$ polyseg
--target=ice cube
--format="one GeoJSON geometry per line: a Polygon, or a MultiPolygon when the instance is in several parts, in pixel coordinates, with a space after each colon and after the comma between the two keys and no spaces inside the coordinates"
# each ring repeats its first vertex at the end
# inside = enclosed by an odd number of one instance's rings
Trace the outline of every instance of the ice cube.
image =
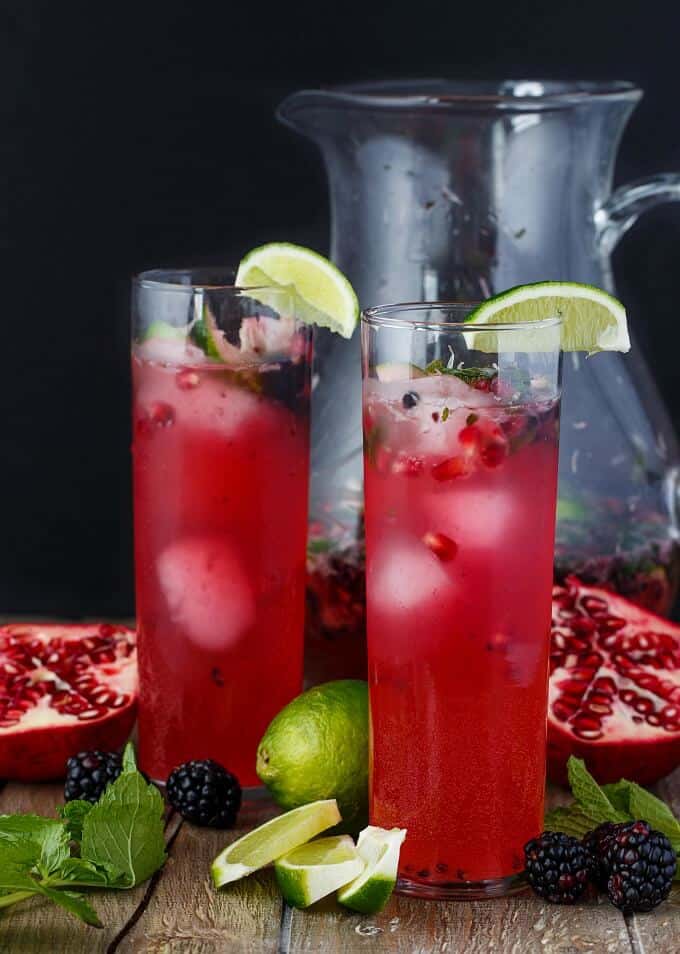
{"type": "Polygon", "coordinates": [[[400,541],[396,543],[384,543],[370,561],[367,583],[369,599],[381,613],[398,614],[420,612],[429,604],[436,605],[448,588],[452,585],[440,559],[422,542],[400,541]]]}
{"type": "Polygon", "coordinates": [[[178,539],[161,553],[157,565],[158,577],[173,623],[183,629],[190,640],[204,650],[222,651],[233,646],[244,636],[255,621],[255,603],[253,591],[244,571],[231,546],[224,538],[215,536],[192,536],[178,539]]]}
{"type": "Polygon", "coordinates": [[[423,505],[430,525],[429,531],[433,533],[444,533],[456,541],[461,552],[491,548],[506,543],[515,531],[518,508],[510,488],[502,489],[498,486],[474,486],[470,480],[449,481],[450,486],[442,484],[443,490],[423,497],[423,505]]]}

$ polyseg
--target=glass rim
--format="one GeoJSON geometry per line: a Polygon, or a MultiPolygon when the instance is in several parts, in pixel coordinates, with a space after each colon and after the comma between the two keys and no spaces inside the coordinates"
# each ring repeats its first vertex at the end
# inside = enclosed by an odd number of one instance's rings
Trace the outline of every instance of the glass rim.
{"type": "Polygon", "coordinates": [[[432,77],[343,84],[317,89],[305,89],[291,95],[289,108],[318,104],[390,109],[419,108],[443,108],[464,110],[474,108],[524,112],[560,108],[598,101],[627,100],[634,102],[642,98],[643,90],[636,84],[628,80],[557,79],[539,76],[511,78],[489,81],[477,79],[463,79],[432,77]],[[530,92],[531,85],[544,87],[540,92],[530,92]],[[512,92],[511,86],[517,88],[520,92],[512,92]]]}
{"type": "Polygon", "coordinates": [[[202,291],[231,293],[238,294],[243,293],[248,295],[255,291],[264,291],[290,295],[291,291],[288,287],[277,285],[237,285],[232,281],[208,281],[207,277],[212,273],[216,276],[220,273],[235,275],[236,269],[225,266],[181,266],[179,267],[162,267],[147,269],[132,275],[132,282],[135,287],[184,294],[191,294],[202,291]],[[186,277],[188,281],[180,281],[180,276],[186,277]],[[200,280],[200,273],[204,273],[204,280],[200,280]]]}
{"type": "Polygon", "coordinates": [[[476,325],[467,321],[444,322],[440,321],[419,321],[415,318],[398,317],[404,313],[410,313],[422,311],[473,310],[480,305],[482,301],[458,301],[407,302],[388,304],[366,308],[361,313],[361,323],[373,327],[386,327],[424,331],[436,330],[443,332],[469,332],[485,329],[492,333],[499,332],[542,330],[562,326],[563,320],[561,316],[550,316],[540,320],[509,323],[499,323],[476,325]]]}

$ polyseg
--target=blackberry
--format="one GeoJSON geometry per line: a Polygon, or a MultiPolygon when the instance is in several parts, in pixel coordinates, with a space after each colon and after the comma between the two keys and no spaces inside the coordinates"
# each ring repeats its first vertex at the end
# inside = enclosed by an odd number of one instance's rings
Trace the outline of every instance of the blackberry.
{"type": "Polygon", "coordinates": [[[403,394],[402,400],[402,404],[405,409],[411,409],[416,406],[420,398],[419,394],[414,391],[408,391],[403,394]]]}
{"type": "Polygon", "coordinates": [[[66,764],[66,777],[64,789],[65,801],[80,799],[96,803],[108,785],[117,779],[122,769],[122,763],[121,756],[117,753],[95,750],[81,752],[69,758],[66,764]]]}
{"type": "Polygon", "coordinates": [[[171,805],[187,820],[197,825],[218,828],[228,828],[234,825],[241,803],[242,792],[238,780],[222,766],[212,759],[188,761],[175,768],[168,777],[166,792],[171,805]]]}
{"type": "Polygon", "coordinates": [[[583,842],[591,857],[592,867],[592,879],[595,885],[602,891],[606,891],[610,872],[606,860],[606,854],[612,839],[626,824],[605,822],[586,834],[583,842]]]}
{"type": "Polygon", "coordinates": [[[544,832],[539,837],[528,842],[524,847],[527,874],[529,882],[536,894],[552,903],[565,904],[572,904],[582,895],[589,883],[591,871],[591,860],[588,851],[578,839],[559,832],[544,832]]]}
{"type": "Polygon", "coordinates": [[[610,901],[625,913],[650,911],[668,897],[676,870],[676,856],[669,840],[664,834],[652,829],[645,821],[637,821],[619,826],[619,830],[608,837],[604,861],[609,873],[607,892],[610,901]]]}

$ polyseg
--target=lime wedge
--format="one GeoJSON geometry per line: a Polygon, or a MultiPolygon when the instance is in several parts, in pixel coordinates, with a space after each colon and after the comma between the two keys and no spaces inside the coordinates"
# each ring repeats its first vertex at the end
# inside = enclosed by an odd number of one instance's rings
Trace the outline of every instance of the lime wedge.
{"type": "MultiPolygon", "coordinates": [[[[359,306],[355,292],[346,277],[327,259],[310,249],[289,243],[270,243],[254,249],[243,258],[239,266],[235,284],[243,288],[262,286],[278,286],[288,288],[293,296],[296,316],[307,323],[329,328],[346,338],[350,338],[356,326],[359,314],[359,306]]],[[[261,289],[253,297],[277,309],[277,295],[267,296],[266,287],[261,289]]]]}
{"type": "Polygon", "coordinates": [[[338,894],[338,901],[347,907],[365,914],[373,914],[383,910],[396,884],[400,848],[406,836],[406,830],[395,828],[388,830],[373,826],[369,826],[360,833],[357,846],[358,852],[366,864],[364,871],[352,882],[344,887],[338,894]]]}
{"type": "Polygon", "coordinates": [[[539,282],[515,287],[490,298],[475,309],[465,322],[488,325],[537,321],[558,316],[562,318],[562,346],[564,351],[585,351],[591,353],[602,351],[630,351],[630,344],[625,309],[621,302],[601,289],[589,285],[570,282],[539,282]]]}
{"type": "Polygon", "coordinates": [[[330,799],[310,803],[273,818],[226,847],[213,861],[211,871],[213,882],[217,888],[243,877],[267,865],[341,821],[341,817],[335,799],[330,799]]]}
{"type": "Polygon", "coordinates": [[[353,880],[364,870],[365,863],[359,854],[351,837],[346,835],[317,839],[301,846],[275,861],[276,878],[283,896],[288,903],[298,908],[305,908],[332,893],[353,880]]]}

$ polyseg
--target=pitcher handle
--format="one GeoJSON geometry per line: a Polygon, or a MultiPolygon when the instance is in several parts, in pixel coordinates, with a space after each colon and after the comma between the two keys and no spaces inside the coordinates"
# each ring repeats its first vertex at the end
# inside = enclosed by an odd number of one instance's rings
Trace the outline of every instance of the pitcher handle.
{"type": "Polygon", "coordinates": [[[614,191],[610,197],[596,212],[595,219],[598,230],[598,244],[605,253],[609,254],[622,237],[635,223],[641,214],[660,204],[671,201],[680,201],[680,173],[663,173],[644,178],[623,186],[614,191]]]}

